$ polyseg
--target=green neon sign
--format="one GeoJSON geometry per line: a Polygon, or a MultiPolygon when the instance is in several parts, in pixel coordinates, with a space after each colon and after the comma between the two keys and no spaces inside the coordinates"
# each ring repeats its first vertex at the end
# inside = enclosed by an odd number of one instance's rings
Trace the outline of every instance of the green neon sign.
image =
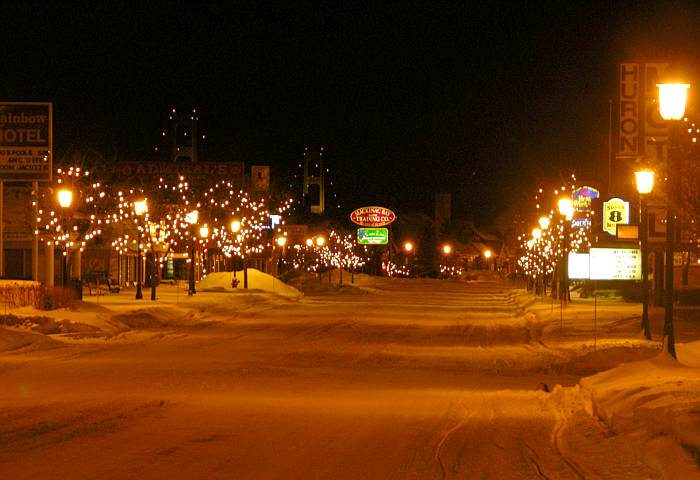
{"type": "Polygon", "coordinates": [[[358,243],[362,245],[384,245],[388,244],[389,237],[387,228],[358,228],[358,243]]]}

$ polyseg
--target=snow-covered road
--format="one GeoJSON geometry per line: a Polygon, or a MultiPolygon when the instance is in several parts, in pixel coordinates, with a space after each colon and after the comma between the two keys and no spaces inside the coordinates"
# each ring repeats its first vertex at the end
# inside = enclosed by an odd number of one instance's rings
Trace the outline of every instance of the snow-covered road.
{"type": "Polygon", "coordinates": [[[169,303],[165,286],[158,307],[134,311],[125,306],[111,312],[108,302],[85,309],[77,318],[102,315],[103,324],[114,328],[109,335],[48,337],[11,330],[17,348],[0,354],[0,478],[285,478],[553,478],[660,478],[662,470],[646,456],[634,437],[616,435],[589,413],[576,384],[579,378],[614,366],[621,361],[649,358],[658,351],[639,340],[620,344],[620,339],[635,336],[633,323],[601,319],[596,335],[597,350],[591,349],[592,339],[562,320],[553,307],[525,313],[526,298],[505,284],[426,281],[387,281],[322,297],[282,298],[267,294],[203,293],[169,303]],[[547,394],[539,385],[564,385],[547,394]]]}

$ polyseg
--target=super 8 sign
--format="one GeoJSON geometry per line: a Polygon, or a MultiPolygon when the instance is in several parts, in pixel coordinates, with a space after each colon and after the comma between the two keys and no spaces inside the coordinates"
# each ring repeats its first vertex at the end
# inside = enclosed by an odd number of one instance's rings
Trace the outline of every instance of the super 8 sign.
{"type": "Polygon", "coordinates": [[[603,203],[603,214],[604,218],[603,223],[603,230],[612,235],[616,235],[617,225],[620,224],[628,224],[630,211],[629,203],[619,198],[613,198],[603,203]]]}

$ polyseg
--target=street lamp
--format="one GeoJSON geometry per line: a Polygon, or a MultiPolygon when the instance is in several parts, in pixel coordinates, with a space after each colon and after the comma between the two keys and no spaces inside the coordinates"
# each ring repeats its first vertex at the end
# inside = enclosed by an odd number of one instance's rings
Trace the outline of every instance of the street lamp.
{"type": "Polygon", "coordinates": [[[406,253],[409,254],[413,251],[414,247],[412,242],[408,241],[406,241],[403,246],[406,253]]]}
{"type": "Polygon", "coordinates": [[[635,172],[636,187],[640,195],[640,243],[642,259],[642,302],[643,307],[642,318],[642,327],[644,332],[645,338],[651,340],[651,336],[649,320],[648,298],[649,294],[648,269],[648,226],[647,195],[653,190],[655,172],[650,170],[644,169],[635,172]]]}
{"type": "Polygon", "coordinates": [[[239,220],[235,220],[235,219],[231,221],[230,227],[232,232],[235,233],[239,232],[241,228],[241,223],[239,220]]]}
{"type": "Polygon", "coordinates": [[[442,248],[442,250],[443,254],[447,255],[451,254],[452,250],[452,249],[451,245],[447,244],[444,244],[442,248]]]}
{"type": "Polygon", "coordinates": [[[487,268],[487,270],[491,271],[491,260],[493,253],[490,249],[486,249],[483,254],[486,260],[487,268]]]}
{"type": "Polygon", "coordinates": [[[674,251],[676,223],[675,204],[677,202],[679,189],[677,172],[680,166],[678,133],[679,127],[678,122],[684,116],[687,99],[687,91],[691,85],[683,83],[665,83],[657,85],[659,89],[659,112],[662,118],[669,123],[669,136],[667,170],[667,212],[665,252],[665,296],[664,343],[666,343],[668,353],[676,359],[673,319],[674,286],[673,257],[674,251]]]}
{"type": "MultiPolygon", "coordinates": [[[[205,241],[209,235],[209,229],[207,224],[200,227],[199,232],[200,238],[205,241]]],[[[202,274],[204,274],[207,270],[208,265],[206,263],[204,253],[205,246],[202,245],[201,266],[202,274]]]]}
{"type": "Polygon", "coordinates": [[[316,245],[320,247],[322,247],[325,243],[325,238],[321,236],[320,236],[316,238],[316,245]]]}
{"type": "Polygon", "coordinates": [[[568,257],[570,242],[569,238],[570,222],[572,220],[574,211],[572,199],[568,197],[561,197],[558,201],[558,209],[560,214],[564,217],[563,227],[564,246],[560,272],[561,285],[560,290],[561,294],[560,297],[561,299],[563,294],[563,301],[567,301],[570,300],[568,270],[568,257]]]}
{"type": "Polygon", "coordinates": [[[278,264],[277,270],[278,276],[280,273],[279,271],[282,264],[283,260],[285,256],[285,247],[287,242],[287,238],[283,236],[280,236],[276,238],[276,243],[280,249],[280,258],[278,264]]]}
{"type": "MultiPolygon", "coordinates": [[[[139,234],[137,240],[137,285],[135,299],[143,299],[142,288],[142,275],[141,268],[142,270],[141,247],[141,231],[139,228],[139,234]]],[[[134,202],[134,213],[139,217],[141,217],[148,211],[146,199],[134,202]]]]}
{"type": "MultiPolygon", "coordinates": [[[[62,189],[57,192],[57,198],[59,205],[63,209],[64,226],[65,224],[66,210],[71,207],[73,194],[71,190],[67,189],[62,189]]],[[[67,250],[65,245],[70,241],[69,236],[63,243],[64,247],[62,252],[63,256],[62,261],[62,286],[64,287],[68,284],[67,277],[67,250]]],[[[70,232],[64,231],[64,235],[69,235],[70,232]]]]}
{"type": "MultiPolygon", "coordinates": [[[[197,239],[195,235],[193,235],[192,243],[191,248],[190,263],[189,276],[189,282],[188,295],[196,294],[195,283],[195,259],[196,245],[197,239]]],[[[192,226],[197,223],[198,219],[198,210],[194,210],[185,214],[185,221],[192,226]]]]}
{"type": "Polygon", "coordinates": [[[550,217],[546,216],[542,216],[538,221],[539,225],[542,230],[547,230],[549,227],[551,221],[550,217]]]}

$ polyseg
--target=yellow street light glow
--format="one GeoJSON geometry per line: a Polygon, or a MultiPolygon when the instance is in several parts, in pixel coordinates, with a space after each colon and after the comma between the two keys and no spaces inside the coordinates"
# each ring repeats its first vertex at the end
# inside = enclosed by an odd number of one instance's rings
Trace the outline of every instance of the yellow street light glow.
{"type": "Polygon", "coordinates": [[[491,250],[488,250],[484,251],[484,256],[487,260],[488,259],[492,257],[492,252],[491,250]]]}
{"type": "Polygon", "coordinates": [[[539,228],[534,228],[532,231],[532,237],[535,239],[540,239],[542,235],[542,230],[539,228]]]}
{"type": "Polygon", "coordinates": [[[317,246],[321,247],[322,246],[325,244],[325,238],[323,237],[318,237],[317,236],[316,241],[317,246]]]}
{"type": "Polygon", "coordinates": [[[194,224],[197,223],[198,219],[198,211],[196,210],[192,210],[194,211],[188,212],[185,216],[185,221],[190,224],[194,224]]]}
{"type": "Polygon", "coordinates": [[[209,235],[209,229],[207,225],[203,225],[205,226],[200,227],[199,231],[200,233],[200,237],[203,238],[207,238],[209,235]]]}
{"type": "Polygon", "coordinates": [[[654,182],[655,172],[650,170],[641,170],[635,172],[636,187],[638,192],[641,194],[649,194],[653,190],[654,182]]]}
{"type": "Polygon", "coordinates": [[[71,206],[72,202],[72,195],[73,195],[71,190],[64,189],[58,191],[57,196],[59,205],[63,208],[67,208],[71,206]]]}
{"type": "Polygon", "coordinates": [[[230,226],[231,230],[235,233],[241,230],[241,222],[238,220],[232,220],[230,226]]]}
{"type": "Polygon", "coordinates": [[[413,250],[413,246],[412,242],[408,241],[404,243],[404,250],[408,253],[409,253],[413,250]]]}
{"type": "Polygon", "coordinates": [[[452,252],[452,248],[449,244],[445,244],[444,246],[443,244],[442,250],[444,254],[448,255],[452,252]]]}
{"type": "Polygon", "coordinates": [[[558,200],[558,208],[561,215],[565,216],[567,220],[571,220],[573,217],[573,211],[574,213],[573,204],[571,198],[563,197],[558,200]]]}
{"type": "Polygon", "coordinates": [[[543,216],[539,218],[538,222],[540,226],[541,229],[544,230],[548,229],[551,219],[547,216],[543,216]]]}
{"type": "Polygon", "coordinates": [[[305,244],[306,242],[307,247],[311,247],[313,244],[313,240],[311,239],[306,239],[305,244]]]}
{"type": "Polygon", "coordinates": [[[145,200],[135,201],[134,204],[134,213],[139,216],[143,215],[148,209],[146,200],[144,199],[145,200]]]}
{"type": "Polygon", "coordinates": [[[286,245],[287,239],[286,237],[281,236],[276,239],[277,243],[279,247],[283,247],[286,245]]]}
{"type": "Polygon", "coordinates": [[[661,117],[665,120],[679,120],[683,118],[685,111],[687,99],[687,91],[690,87],[690,84],[672,83],[666,83],[662,84],[657,84],[659,91],[659,110],[661,117]]]}

